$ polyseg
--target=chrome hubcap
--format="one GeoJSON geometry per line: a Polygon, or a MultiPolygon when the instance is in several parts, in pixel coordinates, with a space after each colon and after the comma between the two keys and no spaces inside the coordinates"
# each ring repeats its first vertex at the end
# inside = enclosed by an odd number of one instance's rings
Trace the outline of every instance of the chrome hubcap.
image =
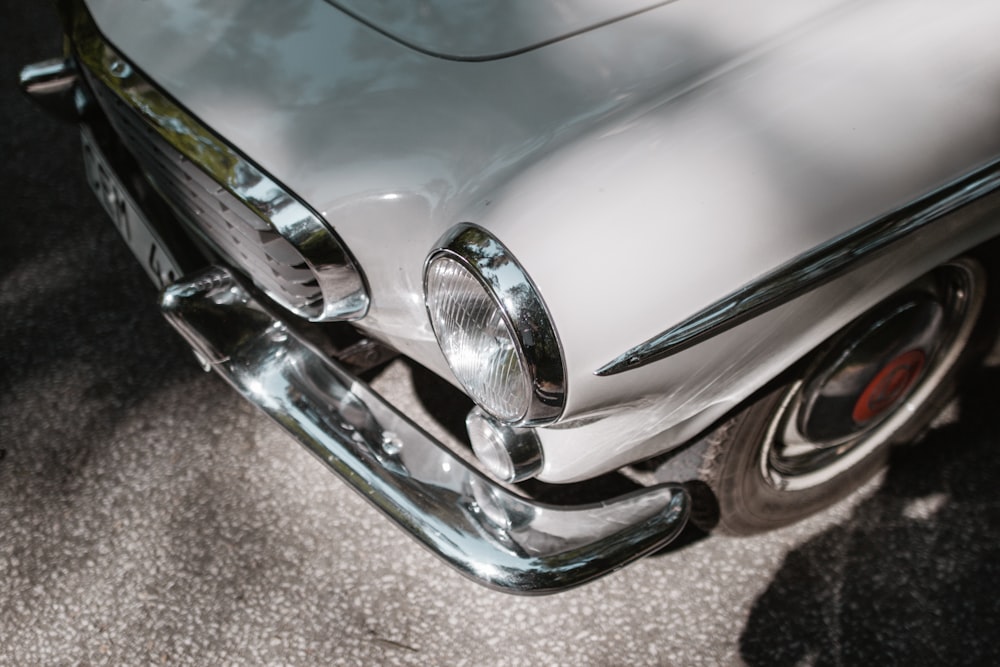
{"type": "Polygon", "coordinates": [[[854,465],[892,437],[923,406],[957,360],[968,341],[983,302],[983,269],[973,260],[963,258],[932,271],[864,315],[837,335],[784,397],[768,429],[761,452],[760,471],[769,484],[783,490],[801,490],[824,483],[854,465]]]}

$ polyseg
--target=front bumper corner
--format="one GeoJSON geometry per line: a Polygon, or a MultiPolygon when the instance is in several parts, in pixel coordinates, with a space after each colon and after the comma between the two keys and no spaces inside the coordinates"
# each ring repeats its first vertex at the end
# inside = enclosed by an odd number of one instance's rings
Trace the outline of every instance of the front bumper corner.
{"type": "Polygon", "coordinates": [[[297,335],[227,269],[216,267],[168,286],[161,295],[161,307],[168,320],[209,364],[246,398],[259,407],[330,468],[423,545],[470,578],[493,589],[522,594],[551,593],[593,580],[668,544],[685,526],[690,506],[689,496],[679,484],[666,484],[647,488],[597,505],[559,506],[533,501],[489,480],[390,406],[370,388],[297,335]]]}

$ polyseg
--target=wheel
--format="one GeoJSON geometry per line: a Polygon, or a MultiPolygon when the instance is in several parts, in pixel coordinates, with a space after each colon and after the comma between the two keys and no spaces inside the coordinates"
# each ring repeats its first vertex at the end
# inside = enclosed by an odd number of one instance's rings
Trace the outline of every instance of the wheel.
{"type": "Polygon", "coordinates": [[[701,470],[702,481],[712,490],[717,506],[715,530],[735,534],[754,533],[792,523],[840,499],[872,477],[884,465],[890,444],[914,439],[952,396],[958,371],[978,355],[993,329],[986,314],[987,275],[980,260],[965,256],[942,265],[892,295],[852,322],[722,426],[706,451],[701,470]]]}

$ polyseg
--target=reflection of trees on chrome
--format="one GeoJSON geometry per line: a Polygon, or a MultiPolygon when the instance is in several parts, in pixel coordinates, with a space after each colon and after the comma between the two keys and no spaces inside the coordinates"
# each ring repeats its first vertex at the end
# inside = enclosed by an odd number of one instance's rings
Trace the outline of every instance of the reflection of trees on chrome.
{"type": "Polygon", "coordinates": [[[962,399],[960,421],[932,431],[919,443],[895,456],[881,488],[859,506],[851,520],[827,531],[790,553],[770,586],[755,603],[740,642],[741,654],[749,665],[849,665],[1000,664],[1000,646],[993,637],[1000,620],[1000,461],[995,446],[1000,434],[992,404],[1000,385],[1000,372],[991,371],[971,383],[962,399]]]}

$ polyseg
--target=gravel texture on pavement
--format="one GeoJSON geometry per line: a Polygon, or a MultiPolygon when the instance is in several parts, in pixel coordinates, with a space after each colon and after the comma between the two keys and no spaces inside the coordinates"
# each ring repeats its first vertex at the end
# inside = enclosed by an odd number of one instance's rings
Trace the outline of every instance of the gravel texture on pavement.
{"type": "MultiPolygon", "coordinates": [[[[15,88],[20,65],[59,53],[58,23],[46,4],[4,1],[0,95],[3,202],[0,245],[0,665],[174,664],[613,665],[998,664],[1000,651],[993,635],[1000,619],[1000,517],[996,406],[1000,373],[988,368],[972,379],[947,421],[895,457],[887,474],[835,508],[798,525],[758,537],[697,539],[586,586],[553,597],[519,598],[493,592],[463,579],[420,548],[213,375],[204,374],[155,309],[155,292],[84,184],[76,129],[41,115],[15,88]]],[[[375,386],[392,399],[407,403],[412,372],[397,361],[379,375],[375,386]]]]}

